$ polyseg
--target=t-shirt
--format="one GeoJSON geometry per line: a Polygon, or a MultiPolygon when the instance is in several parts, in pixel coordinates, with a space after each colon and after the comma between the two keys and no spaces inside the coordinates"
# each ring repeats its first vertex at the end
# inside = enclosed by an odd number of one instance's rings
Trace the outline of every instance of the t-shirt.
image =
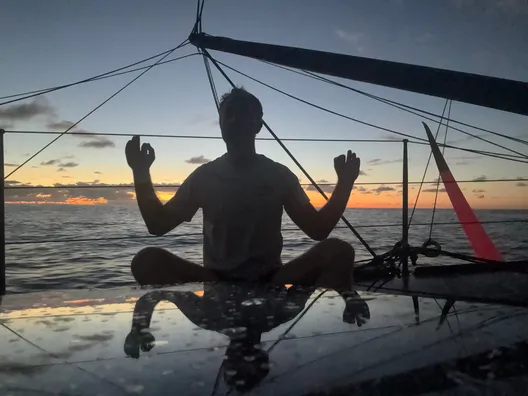
{"type": "Polygon", "coordinates": [[[251,279],[267,273],[282,264],[280,259],[283,243],[281,229],[283,206],[288,202],[299,205],[309,204],[309,199],[297,178],[287,167],[271,160],[263,155],[259,155],[250,165],[242,167],[234,166],[225,155],[197,168],[182,184],[175,195],[167,204],[168,210],[178,210],[178,214],[186,221],[191,221],[198,209],[202,207],[203,217],[203,252],[204,266],[216,270],[226,271],[251,279]]]}

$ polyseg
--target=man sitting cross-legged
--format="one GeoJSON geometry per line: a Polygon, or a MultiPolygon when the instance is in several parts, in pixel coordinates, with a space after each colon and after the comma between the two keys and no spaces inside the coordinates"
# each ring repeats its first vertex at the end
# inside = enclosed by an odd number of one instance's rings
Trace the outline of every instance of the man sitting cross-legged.
{"type": "Polygon", "coordinates": [[[203,212],[203,266],[190,262],[164,249],[151,247],[142,250],[132,259],[131,270],[140,285],[156,285],[189,282],[228,280],[321,286],[341,290],[350,288],[355,254],[352,245],[338,239],[328,237],[344,211],[360,168],[360,160],[351,151],[334,159],[334,165],[338,180],[331,198],[319,211],[314,208],[295,175],[286,167],[255,152],[255,139],[262,127],[263,110],[259,100],[242,88],[235,88],[221,98],[219,113],[219,124],[227,152],[222,156],[197,168],[182,184],[173,198],[164,205],[156,196],[149,172],[155,157],[153,148],[147,142],[141,146],[139,137],[135,136],[126,144],[126,158],[133,171],[137,199],[140,211],[150,233],[159,236],[166,234],[182,223],[190,221],[200,207],[203,212]],[[320,242],[300,256],[285,264],[281,262],[282,239],[281,224],[283,208],[295,224],[311,238],[320,242]]]}

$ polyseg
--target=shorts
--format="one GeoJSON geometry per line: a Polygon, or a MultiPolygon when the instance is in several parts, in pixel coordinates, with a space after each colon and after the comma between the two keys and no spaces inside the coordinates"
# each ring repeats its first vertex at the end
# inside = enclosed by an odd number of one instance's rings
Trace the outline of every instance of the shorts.
{"type": "Polygon", "coordinates": [[[244,275],[236,272],[238,271],[226,271],[211,269],[210,270],[220,281],[243,282],[269,283],[271,283],[275,275],[279,271],[280,267],[276,267],[256,277],[251,276],[251,274],[244,275]]]}

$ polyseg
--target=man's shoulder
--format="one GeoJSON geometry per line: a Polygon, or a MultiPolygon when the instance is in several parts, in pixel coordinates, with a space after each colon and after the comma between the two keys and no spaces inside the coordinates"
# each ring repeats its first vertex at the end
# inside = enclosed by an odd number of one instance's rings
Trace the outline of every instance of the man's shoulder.
{"type": "Polygon", "coordinates": [[[277,177],[281,177],[288,180],[293,178],[297,179],[294,173],[286,166],[267,157],[263,155],[259,155],[261,159],[262,163],[268,170],[272,170],[277,177]]]}

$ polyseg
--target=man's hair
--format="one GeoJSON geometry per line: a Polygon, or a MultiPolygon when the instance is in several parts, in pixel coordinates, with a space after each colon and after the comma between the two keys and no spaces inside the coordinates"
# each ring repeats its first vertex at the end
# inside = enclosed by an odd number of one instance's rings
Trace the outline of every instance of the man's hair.
{"type": "Polygon", "coordinates": [[[222,109],[222,106],[228,101],[235,98],[248,101],[248,102],[252,107],[253,105],[261,117],[263,114],[263,110],[262,105],[258,98],[244,89],[243,87],[234,87],[231,91],[226,93],[221,96],[219,104],[219,108],[222,109]]]}

